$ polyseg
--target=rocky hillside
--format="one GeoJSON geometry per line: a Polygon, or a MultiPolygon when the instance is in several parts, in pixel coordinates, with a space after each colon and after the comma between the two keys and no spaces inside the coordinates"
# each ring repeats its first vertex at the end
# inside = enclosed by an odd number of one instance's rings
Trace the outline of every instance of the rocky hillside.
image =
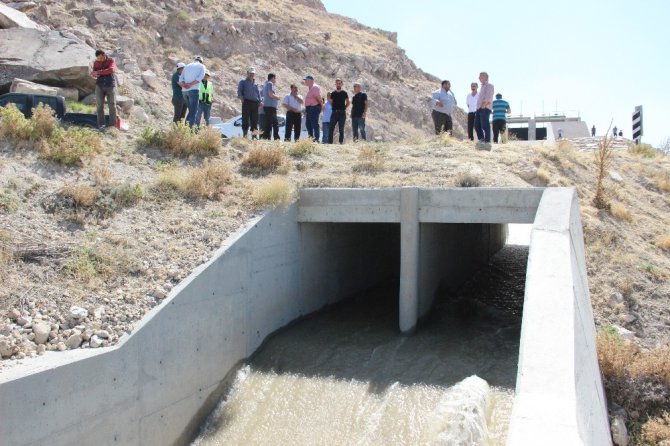
{"type": "MultiPolygon", "coordinates": [[[[255,66],[260,81],[271,71],[277,74],[280,94],[287,94],[291,83],[300,84],[305,74],[311,73],[322,87],[334,88],[334,78],[341,77],[345,82],[345,89],[351,91],[354,80],[361,82],[370,99],[368,125],[372,137],[385,140],[431,131],[427,95],[439,86],[439,80],[416,67],[397,44],[395,33],[366,27],[351,19],[328,13],[318,0],[240,1],[213,0],[201,1],[95,1],[74,0],[59,2],[39,1],[8,3],[22,10],[40,26],[48,26],[52,31],[50,40],[65,39],[66,45],[43,47],[45,31],[8,29],[0,31],[7,44],[0,43],[0,52],[14,51],[13,62],[0,62],[6,72],[0,79],[0,88],[7,89],[12,77],[26,77],[57,86],[78,88],[82,99],[91,92],[91,83],[78,55],[79,76],[59,74],[50,78],[43,73],[31,73],[30,67],[43,63],[42,59],[54,57],[62,59],[62,47],[84,44],[92,48],[103,48],[114,57],[120,70],[121,94],[133,100],[134,104],[124,107],[136,125],[164,125],[170,121],[170,76],[177,61],[189,62],[195,54],[203,54],[207,68],[213,72],[216,97],[214,108],[224,119],[239,114],[239,101],[235,98],[237,81],[243,77],[247,66],[255,66]],[[27,54],[15,49],[22,46],[8,43],[11,39],[36,43],[27,54]],[[16,69],[16,57],[25,59],[20,70],[16,69]]],[[[458,111],[458,132],[462,133],[464,114],[458,111]]]]}

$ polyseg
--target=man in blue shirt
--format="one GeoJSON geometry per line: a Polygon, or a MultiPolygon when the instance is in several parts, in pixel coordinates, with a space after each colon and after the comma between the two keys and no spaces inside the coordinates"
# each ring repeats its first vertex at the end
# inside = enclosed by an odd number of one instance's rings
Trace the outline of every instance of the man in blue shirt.
{"type": "Polygon", "coordinates": [[[275,141],[280,140],[279,133],[279,127],[277,115],[277,110],[280,98],[276,93],[275,87],[276,81],[276,76],[274,73],[270,73],[263,89],[263,108],[265,116],[265,124],[263,131],[262,138],[269,140],[271,139],[271,130],[275,141]]]}
{"type": "Polygon", "coordinates": [[[258,121],[259,109],[261,101],[261,95],[258,86],[255,82],[255,68],[250,66],[247,70],[246,77],[238,82],[237,96],[240,100],[242,105],[242,124],[243,136],[247,137],[250,126],[252,130],[252,139],[256,139],[258,135],[254,134],[258,127],[258,121]]]}
{"type": "Polygon", "coordinates": [[[192,127],[195,123],[198,107],[198,101],[200,89],[200,83],[205,76],[206,70],[204,65],[202,56],[195,56],[194,60],[195,61],[185,66],[179,78],[179,84],[182,88],[182,93],[187,104],[188,109],[188,113],[186,117],[186,123],[192,127]]]}
{"type": "Polygon", "coordinates": [[[492,103],[492,117],[493,139],[495,143],[498,143],[498,136],[504,134],[506,129],[506,114],[512,113],[511,112],[508,102],[502,99],[502,95],[499,93],[496,95],[496,99],[492,103]]]}

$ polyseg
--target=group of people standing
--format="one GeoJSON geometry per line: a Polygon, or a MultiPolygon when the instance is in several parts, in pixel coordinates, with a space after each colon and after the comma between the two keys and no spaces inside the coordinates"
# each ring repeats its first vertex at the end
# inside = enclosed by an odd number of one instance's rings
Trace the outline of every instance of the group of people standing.
{"type": "MultiPolygon", "coordinates": [[[[501,94],[494,95],[494,86],[489,81],[489,75],[485,72],[481,72],[478,77],[482,87],[478,92],[479,86],[475,81],[471,85],[471,91],[466,98],[466,102],[468,109],[468,138],[474,141],[475,132],[478,139],[478,148],[490,150],[491,136],[491,116],[493,128],[493,141],[498,144],[499,136],[506,131],[506,115],[511,113],[509,103],[503,99],[501,94]]],[[[450,81],[443,80],[439,89],[432,93],[431,98],[432,111],[431,115],[433,120],[436,134],[443,132],[451,133],[453,128],[452,114],[457,102],[451,88],[450,81]]]]}
{"type": "MultiPolygon", "coordinates": [[[[304,106],[305,123],[308,136],[316,142],[332,143],[336,125],[339,131],[339,143],[343,143],[347,109],[351,106],[351,115],[354,141],[359,140],[359,129],[361,139],[366,139],[365,122],[368,105],[367,94],[361,91],[361,84],[356,81],[353,85],[354,95],[350,101],[348,93],[343,88],[343,81],[339,78],[335,80],[335,89],[324,97],[320,86],[316,84],[312,75],[307,75],[302,79],[308,90],[304,97],[298,93],[298,85],[290,84],[290,91],[281,101],[281,105],[286,111],[285,141],[290,141],[292,132],[294,142],[300,138],[303,110],[304,106]],[[319,117],[323,111],[322,126],[319,125],[319,117]]],[[[276,91],[277,76],[273,73],[268,74],[267,80],[261,90],[255,80],[255,67],[248,67],[246,77],[238,83],[237,95],[242,105],[242,124],[243,136],[247,136],[249,129],[256,130],[261,120],[262,138],[279,140],[277,112],[280,98],[276,91]],[[264,117],[260,119],[258,113],[262,110],[264,117]]]]}
{"type": "MultiPolygon", "coordinates": [[[[297,85],[291,84],[289,93],[282,98],[278,95],[276,74],[269,73],[265,82],[262,86],[257,83],[255,77],[256,71],[254,67],[248,67],[245,78],[239,81],[237,88],[237,96],[241,103],[242,125],[243,136],[247,137],[250,129],[252,138],[257,138],[260,129],[260,138],[280,140],[277,110],[281,104],[286,114],[284,141],[299,140],[302,128],[302,117],[304,113],[307,132],[310,138],[318,142],[332,143],[335,128],[339,129],[339,142],[343,143],[347,109],[351,106],[351,116],[354,142],[360,138],[366,140],[365,122],[368,106],[367,94],[361,91],[361,84],[357,82],[353,84],[354,96],[350,99],[341,79],[335,80],[335,89],[324,97],[320,86],[315,83],[312,75],[305,76],[303,80],[307,88],[305,97],[299,94],[297,85]],[[322,127],[319,123],[319,117],[323,111],[322,127]],[[321,139],[321,127],[324,131],[321,139]]],[[[202,56],[196,56],[193,62],[187,65],[179,62],[172,76],[173,102],[174,109],[173,122],[180,122],[183,118],[188,126],[199,126],[203,115],[208,126],[209,122],[213,93],[210,72],[204,67],[202,56]]]]}

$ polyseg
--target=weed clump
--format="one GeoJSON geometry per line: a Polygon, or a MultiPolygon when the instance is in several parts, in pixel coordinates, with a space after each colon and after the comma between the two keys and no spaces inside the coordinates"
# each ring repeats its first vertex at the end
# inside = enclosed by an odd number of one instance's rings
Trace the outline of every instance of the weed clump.
{"type": "Polygon", "coordinates": [[[470,171],[465,171],[458,174],[455,181],[455,185],[458,187],[462,187],[466,188],[471,187],[479,187],[481,182],[481,181],[478,175],[470,171]]]}
{"type": "Polygon", "coordinates": [[[658,238],[657,242],[657,246],[663,250],[668,251],[670,251],[670,234],[668,234],[658,238]]]}
{"type": "Polygon", "coordinates": [[[629,146],[628,151],[631,154],[645,158],[654,158],[661,155],[659,151],[652,146],[648,144],[640,143],[642,144],[633,144],[629,146]]]}
{"type": "Polygon", "coordinates": [[[311,154],[318,152],[318,146],[312,139],[308,138],[304,138],[293,143],[288,149],[288,154],[295,158],[305,158],[311,154]]]}
{"type": "Polygon", "coordinates": [[[187,157],[192,155],[205,156],[218,154],[221,147],[221,139],[220,134],[217,130],[210,127],[204,127],[198,130],[181,123],[172,124],[166,131],[161,131],[151,128],[145,128],[140,135],[138,142],[141,146],[148,147],[157,148],[165,150],[175,156],[182,157],[187,157]]]}
{"type": "Polygon", "coordinates": [[[280,145],[274,145],[269,147],[257,146],[251,149],[241,163],[242,172],[253,175],[265,175],[277,171],[282,165],[286,163],[286,155],[283,149],[280,145]]]}
{"type": "Polygon", "coordinates": [[[228,165],[220,161],[215,161],[205,160],[202,167],[190,168],[169,168],[160,172],[155,184],[153,188],[155,193],[160,197],[170,199],[180,196],[185,198],[198,199],[206,199],[217,200],[222,198],[226,188],[230,184],[232,176],[231,171],[228,165]]]}
{"type": "Polygon", "coordinates": [[[382,153],[369,146],[363,146],[361,149],[357,157],[357,163],[352,168],[353,173],[358,173],[362,172],[372,174],[378,173],[384,171],[385,161],[382,153]]]}
{"type": "Polygon", "coordinates": [[[597,342],[598,358],[608,399],[612,402],[626,409],[630,417],[631,426],[638,429],[643,423],[652,421],[648,427],[642,427],[642,432],[659,432],[659,420],[653,417],[659,417],[664,420],[667,415],[667,409],[670,404],[670,350],[667,346],[645,351],[634,344],[625,340],[611,330],[602,330],[598,333],[597,342]]]}
{"type": "Polygon", "coordinates": [[[257,207],[264,208],[268,208],[286,207],[295,199],[295,186],[288,179],[281,177],[274,177],[255,188],[252,192],[252,200],[257,207]]]}
{"type": "Polygon", "coordinates": [[[628,221],[628,222],[632,221],[632,214],[623,204],[619,203],[612,203],[609,210],[612,216],[619,220],[628,221]]]}

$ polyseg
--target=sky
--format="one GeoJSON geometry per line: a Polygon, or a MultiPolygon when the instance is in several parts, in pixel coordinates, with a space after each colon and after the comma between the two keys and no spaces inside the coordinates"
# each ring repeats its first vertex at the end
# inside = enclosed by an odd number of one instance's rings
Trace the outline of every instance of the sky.
{"type": "Polygon", "coordinates": [[[518,0],[477,1],[453,0],[374,1],[370,0],[322,0],[328,11],[353,18],[365,25],[398,33],[398,44],[420,69],[449,81],[460,106],[464,108],[470,83],[477,80],[480,71],[489,72],[490,81],[510,104],[513,116],[564,113],[570,116],[579,116],[590,127],[595,124],[598,136],[603,134],[611,124],[620,128],[628,139],[632,134],[632,114],[637,105],[643,106],[643,141],[658,147],[670,137],[670,85],[670,0],[623,1],[619,0],[568,0],[551,2],[518,0]]]}

